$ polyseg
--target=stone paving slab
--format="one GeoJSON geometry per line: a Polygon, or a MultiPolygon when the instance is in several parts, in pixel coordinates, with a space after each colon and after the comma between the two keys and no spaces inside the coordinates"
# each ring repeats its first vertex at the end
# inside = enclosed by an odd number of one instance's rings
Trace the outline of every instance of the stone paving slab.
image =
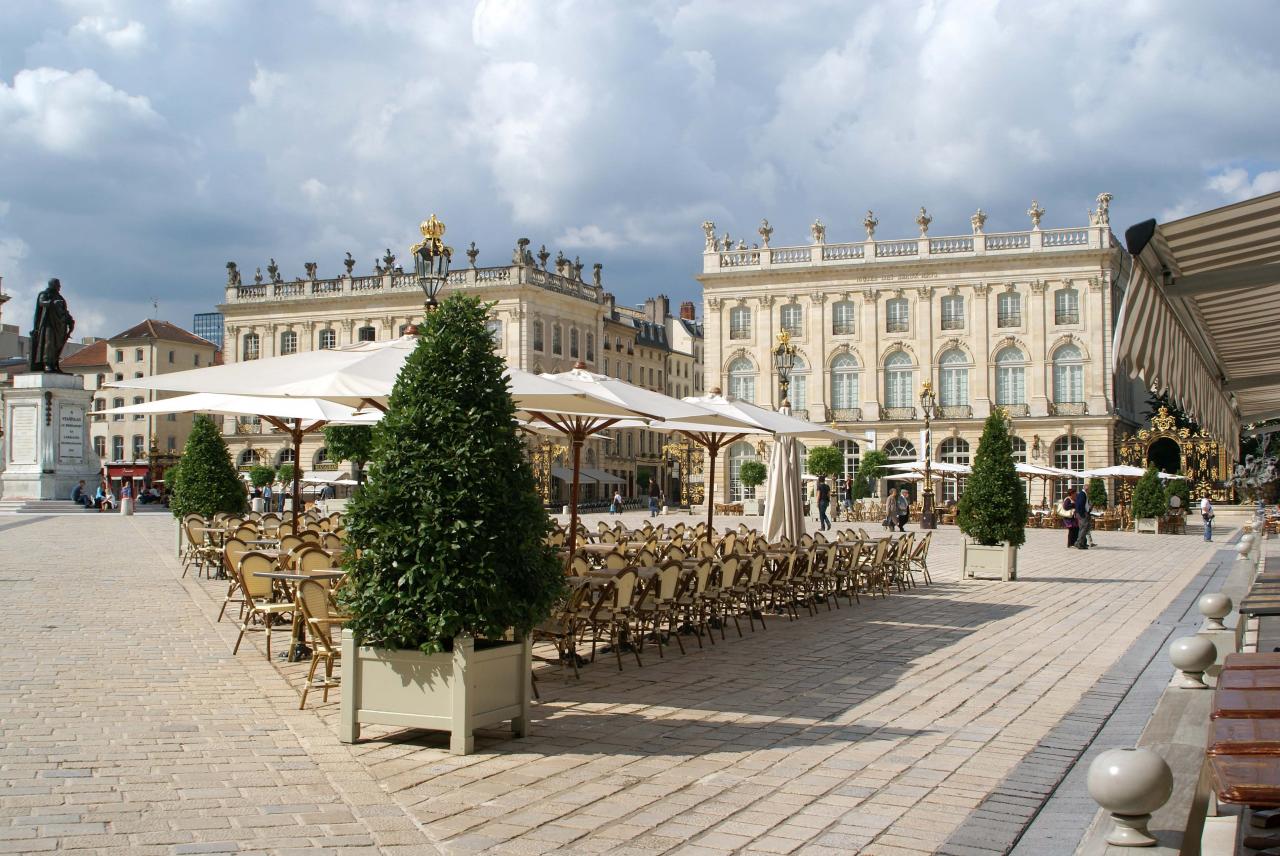
{"type": "MultiPolygon", "coordinates": [[[[4,602],[21,643],[6,650],[9,687],[45,684],[30,702],[0,701],[6,745],[0,759],[0,829],[35,845],[83,840],[87,846],[173,854],[180,845],[225,845],[278,853],[293,847],[353,852],[544,853],[934,853],[1040,743],[1188,582],[1207,556],[1196,538],[1099,533],[1100,550],[1066,551],[1062,532],[1031,530],[1018,582],[959,582],[957,531],[939,530],[931,563],[937,584],[792,621],[770,616],[768,629],[700,648],[692,637],[662,661],[646,646],[644,668],[602,660],[565,682],[556,668],[542,666],[531,738],[516,741],[500,731],[481,734],[476,756],[451,757],[445,734],[365,728],[366,741],[347,748],[335,740],[339,690],[304,712],[295,711],[306,664],[266,663],[258,633],[231,659],[232,622],[213,625],[226,585],[178,578],[170,521],[98,516],[0,529],[0,579],[21,578],[4,602]],[[43,740],[71,750],[78,763],[24,767],[22,759],[43,740]],[[112,806],[83,811],[75,785],[88,779],[108,798],[112,806]],[[53,816],[33,837],[15,819],[53,816]],[[39,572],[21,572],[28,556],[41,556],[39,572]],[[104,827],[60,832],[82,822],[104,827]]],[[[992,834],[1008,831],[1002,817],[993,817],[992,834]]],[[[1012,793],[1014,807],[1039,797],[1012,793]]]]}

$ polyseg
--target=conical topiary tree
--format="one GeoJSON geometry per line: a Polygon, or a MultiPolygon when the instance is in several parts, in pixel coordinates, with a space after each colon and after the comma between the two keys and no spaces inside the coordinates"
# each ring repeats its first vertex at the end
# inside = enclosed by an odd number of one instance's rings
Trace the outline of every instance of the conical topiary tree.
{"type": "Polygon", "coordinates": [[[987,418],[975,457],[971,476],[957,506],[957,523],[960,529],[977,544],[988,546],[1004,543],[1014,547],[1021,546],[1025,540],[1025,525],[1028,511],[1025,491],[1016,470],[1009,433],[1001,410],[997,409],[987,418]]]}
{"type": "Polygon", "coordinates": [[[890,462],[888,457],[883,451],[871,449],[863,453],[854,481],[854,487],[853,494],[855,499],[871,497],[880,476],[880,470],[890,462]]]}
{"type": "Polygon", "coordinates": [[[502,358],[495,354],[486,326],[486,307],[474,298],[454,294],[425,318],[418,346],[405,362],[390,397],[387,412],[375,429],[369,480],[347,507],[348,548],[342,564],[350,575],[341,600],[351,613],[350,627],[359,644],[432,653],[449,649],[455,636],[467,634],[497,639],[510,627],[522,635],[547,617],[563,585],[563,566],[544,540],[550,526],[516,432],[514,403],[508,390],[502,358]]]}
{"type": "Polygon", "coordinates": [[[239,514],[247,511],[248,503],[245,487],[234,466],[228,449],[217,426],[211,418],[197,414],[178,466],[169,470],[167,480],[170,493],[170,509],[174,516],[180,518],[193,512],[208,517],[219,512],[239,514]]]}
{"type": "Polygon", "coordinates": [[[1094,477],[1088,482],[1087,491],[1090,504],[1095,508],[1100,509],[1107,508],[1109,502],[1105,484],[1102,478],[1094,477]]]}
{"type": "Polygon", "coordinates": [[[1164,514],[1166,507],[1165,495],[1160,483],[1155,466],[1148,467],[1144,474],[1135,485],[1132,501],[1131,512],[1134,518],[1158,518],[1164,514]]]}

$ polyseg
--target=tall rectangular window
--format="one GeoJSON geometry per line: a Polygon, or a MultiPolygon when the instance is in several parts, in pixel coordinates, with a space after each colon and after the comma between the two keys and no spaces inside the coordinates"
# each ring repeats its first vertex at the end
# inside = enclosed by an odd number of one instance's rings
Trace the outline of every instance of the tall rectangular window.
{"type": "Polygon", "coordinates": [[[780,310],[780,329],[793,337],[800,337],[803,333],[803,309],[799,304],[789,303],[782,306],[780,310]]]}
{"type": "Polygon", "coordinates": [[[997,327],[1002,328],[1009,328],[1022,326],[1020,295],[1016,292],[1003,292],[997,296],[997,327]]]}
{"type": "Polygon", "coordinates": [[[1055,324],[1062,325],[1079,324],[1079,301],[1078,294],[1073,288],[1065,288],[1055,292],[1055,324]]]}
{"type": "Polygon", "coordinates": [[[332,349],[336,347],[336,331],[327,327],[319,332],[318,345],[319,349],[332,349]]]}
{"type": "Polygon", "coordinates": [[[122,461],[124,458],[124,437],[121,435],[112,436],[112,461],[122,461]]]}
{"type": "Polygon", "coordinates": [[[906,298],[892,298],[886,302],[886,332],[908,332],[909,326],[909,305],[906,298]]]}
{"type": "Polygon", "coordinates": [[[749,307],[740,306],[730,309],[730,339],[749,339],[751,335],[751,311],[749,307]]]}
{"type": "Polygon", "coordinates": [[[544,348],[544,329],[542,320],[535,320],[532,324],[532,347],[534,351],[542,352],[544,348]]]}
{"type": "Polygon", "coordinates": [[[855,304],[850,301],[841,301],[834,304],[832,308],[832,335],[853,335],[856,330],[855,324],[856,312],[855,304]]]}
{"type": "Polygon", "coordinates": [[[964,297],[959,295],[948,295],[941,298],[941,330],[958,330],[964,328],[964,297]]]}

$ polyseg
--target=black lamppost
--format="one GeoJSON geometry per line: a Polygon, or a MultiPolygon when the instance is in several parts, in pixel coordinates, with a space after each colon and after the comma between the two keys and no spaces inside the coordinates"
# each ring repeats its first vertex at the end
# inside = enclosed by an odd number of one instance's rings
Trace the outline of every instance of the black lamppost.
{"type": "Polygon", "coordinates": [[[418,282],[426,297],[425,306],[428,312],[432,311],[438,306],[437,297],[447,280],[453,249],[443,244],[442,238],[446,228],[444,223],[440,221],[433,214],[419,226],[423,239],[411,248],[415,261],[415,272],[418,282]]]}
{"type": "Polygon", "coordinates": [[[778,343],[772,352],[773,364],[778,375],[781,394],[780,407],[790,408],[790,403],[788,398],[789,382],[789,376],[795,362],[797,352],[797,348],[790,344],[790,334],[784,330],[777,335],[778,343]]]}
{"type": "Polygon", "coordinates": [[[921,529],[936,529],[936,522],[934,510],[934,499],[931,464],[932,441],[931,436],[931,421],[935,413],[936,405],[936,397],[932,389],[931,381],[924,381],[919,400],[925,423],[924,441],[925,445],[925,462],[922,515],[920,525],[921,529]]]}

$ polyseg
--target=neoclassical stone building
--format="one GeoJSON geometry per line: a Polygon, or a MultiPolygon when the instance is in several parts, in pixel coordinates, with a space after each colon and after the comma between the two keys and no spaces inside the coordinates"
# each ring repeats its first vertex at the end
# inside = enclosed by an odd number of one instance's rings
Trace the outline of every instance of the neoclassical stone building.
{"type": "MultiPolygon", "coordinates": [[[[829,244],[823,224],[814,222],[806,246],[772,247],[773,228],[764,220],[755,245],[716,234],[714,223],[704,223],[703,285],[707,386],[769,407],[778,405],[778,385],[770,354],[779,332],[786,330],[798,349],[789,395],[793,408],[815,422],[831,422],[863,439],[845,446],[847,466],[852,469],[864,448],[880,448],[899,461],[923,458],[923,423],[918,400],[923,381],[932,380],[940,410],[933,427],[934,459],[970,463],[984,420],[998,404],[1013,416],[1016,452],[1030,461],[1076,469],[1112,464],[1118,427],[1136,424],[1144,399],[1141,388],[1112,372],[1110,345],[1129,270],[1128,259],[1109,229],[1109,194],[1100,194],[1088,225],[1062,229],[1041,229],[1044,209],[1033,201],[1028,231],[987,234],[982,210],[971,217],[971,235],[937,237],[929,235],[930,215],[921,208],[915,238],[884,240],[876,237],[878,221],[871,211],[863,221],[864,240],[829,244]]],[[[735,500],[744,494],[735,477],[739,461],[759,453],[746,443],[734,448],[720,489],[735,500]]],[[[954,495],[955,485],[947,485],[942,498],[954,495]]]]}
{"type": "MultiPolygon", "coordinates": [[[[490,326],[496,347],[510,365],[532,372],[562,372],[582,363],[591,371],[669,392],[692,373],[701,378],[701,340],[697,341],[698,366],[670,346],[672,329],[702,331],[691,320],[671,318],[666,298],[648,301],[644,311],[618,306],[602,285],[602,265],[596,264],[585,280],[582,263],[559,255],[554,261],[545,247],[533,254],[523,238],[512,251],[509,264],[479,267],[476,245],[455,257],[443,294],[458,290],[473,294],[492,304],[490,326]]],[[[389,249],[369,275],[354,274],[355,261],[348,254],[343,275],[322,279],[315,263],[304,263],[305,276],[286,281],[274,259],[246,284],[236,263],[228,263],[224,302],[217,307],[225,319],[225,360],[231,362],[337,347],[361,341],[378,341],[396,337],[422,318],[424,296],[411,272],[405,273],[389,249]]],[[[588,479],[584,479],[585,497],[609,496],[618,484],[629,494],[636,488],[636,459],[643,453],[653,459],[649,470],[665,477],[655,451],[662,443],[647,430],[615,431],[588,446],[584,456],[588,479]]],[[[260,461],[277,466],[293,458],[285,437],[257,419],[242,418],[225,420],[227,444],[242,467],[260,461]]],[[[331,468],[322,436],[311,436],[303,443],[301,467],[305,470],[331,468]]],[[[563,467],[558,467],[552,497],[562,494],[563,467]]]]}

